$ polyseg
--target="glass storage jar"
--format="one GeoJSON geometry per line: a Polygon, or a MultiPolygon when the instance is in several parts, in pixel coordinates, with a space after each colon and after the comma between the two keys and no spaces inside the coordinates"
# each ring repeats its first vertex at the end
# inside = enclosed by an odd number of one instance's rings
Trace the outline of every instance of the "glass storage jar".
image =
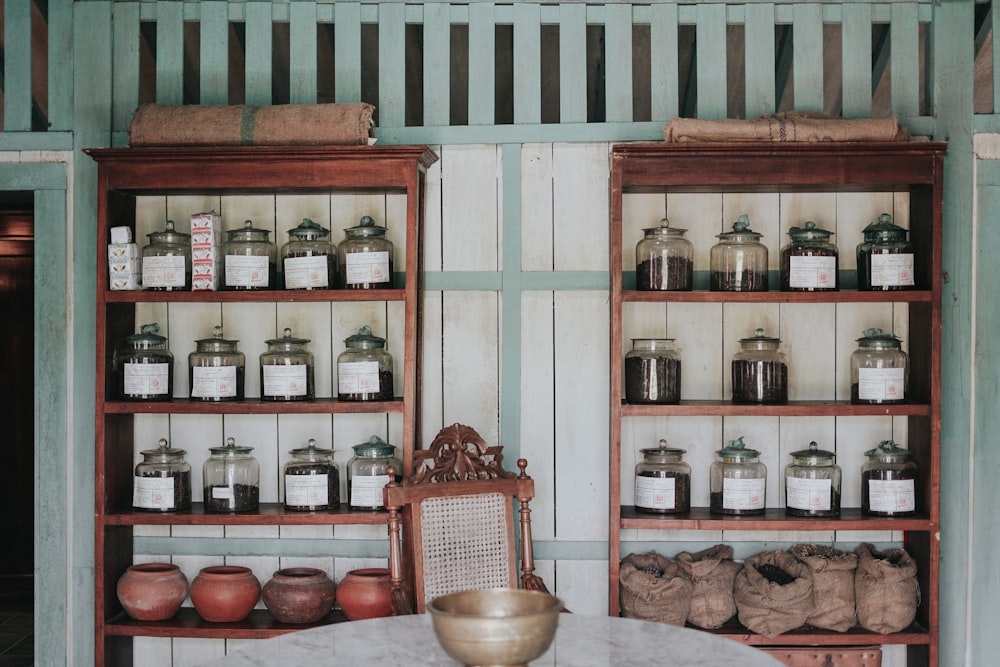
{"type": "Polygon", "coordinates": [[[819,228],[813,221],[806,221],[802,227],[793,226],[787,231],[792,241],[781,249],[781,291],[836,291],[839,286],[839,258],[837,246],[829,241],[833,232],[819,228]]]}
{"type": "Polygon", "coordinates": [[[901,403],[906,400],[908,377],[908,356],[901,348],[901,340],[877,327],[865,330],[862,338],[857,339],[858,347],[851,355],[851,402],[855,404],[882,404],[901,403]]]}
{"type": "Polygon", "coordinates": [[[876,448],[865,452],[868,459],[861,467],[861,509],[863,514],[875,516],[896,517],[913,516],[916,510],[916,482],[918,475],[917,465],[911,460],[909,450],[899,447],[893,440],[883,440],[876,448]]]}
{"type": "Polygon", "coordinates": [[[395,466],[397,473],[395,481],[401,481],[402,461],[395,456],[395,446],[385,442],[375,434],[366,442],[353,446],[354,454],[348,464],[348,486],[349,506],[351,510],[366,510],[370,511],[385,510],[383,488],[389,481],[387,470],[389,465],[395,466]]]}
{"type": "Polygon", "coordinates": [[[746,292],[768,290],[768,249],[760,241],[762,234],[752,231],[749,226],[749,217],[743,213],[734,224],[732,231],[717,235],[719,242],[710,248],[710,290],[715,291],[746,292]]]}
{"type": "Polygon", "coordinates": [[[182,449],[172,449],[166,439],[160,438],[157,448],[140,451],[144,459],[135,466],[132,507],[138,510],[165,512],[191,510],[191,467],[184,458],[186,451],[182,449]]]}
{"type": "Polygon", "coordinates": [[[336,284],[338,259],[336,246],[327,239],[330,231],[308,218],[303,218],[302,222],[295,228],[288,230],[290,240],[283,245],[281,252],[283,266],[284,288],[289,289],[324,289],[333,288],[336,284]]]}
{"type": "Polygon", "coordinates": [[[259,509],[259,462],[252,456],[253,447],[245,446],[237,446],[234,438],[228,437],[224,446],[209,447],[210,455],[203,465],[204,503],[206,512],[253,512],[259,509]]]}
{"type": "Polygon", "coordinates": [[[710,465],[710,512],[733,515],[752,515],[763,514],[765,510],[766,480],[766,467],[759,460],[760,451],[746,448],[742,436],[729,442],[727,447],[717,451],[717,460],[710,465]]]}
{"type": "Polygon", "coordinates": [[[780,339],[766,336],[763,328],[757,328],[754,336],[740,339],[741,350],[734,355],[731,362],[732,384],[732,401],[738,403],[779,404],[786,403],[788,399],[788,359],[780,350],[780,339]]]}
{"type": "Polygon", "coordinates": [[[636,289],[642,291],[688,291],[692,289],[693,264],[693,244],[683,236],[687,229],[670,228],[668,218],[662,218],[658,227],[643,229],[644,237],[636,244],[636,289]]]}
{"type": "Polygon", "coordinates": [[[394,265],[394,244],[386,238],[387,228],[376,225],[372,216],[363,216],[357,226],[345,229],[346,239],[339,244],[341,287],[348,289],[383,289],[392,287],[394,265]]]}
{"type": "Polygon", "coordinates": [[[142,284],[144,289],[158,291],[191,290],[191,280],[192,264],[190,235],[175,230],[173,220],[166,220],[163,231],[148,233],[149,244],[142,248],[142,284]]]}
{"type": "Polygon", "coordinates": [[[315,439],[309,439],[307,447],[294,449],[289,452],[292,458],[283,465],[284,483],[284,505],[287,510],[308,511],[315,511],[337,509],[340,505],[340,482],[339,469],[333,458],[333,450],[317,448],[315,439]]]}
{"type": "Polygon", "coordinates": [[[811,441],[807,449],[791,452],[792,462],[784,468],[786,504],[786,514],[793,516],[812,517],[839,517],[842,485],[842,470],[836,463],[836,453],[819,449],[817,442],[811,441]]]}
{"type": "Polygon", "coordinates": [[[266,289],[276,285],[276,247],[270,240],[270,230],[254,228],[251,220],[246,220],[242,228],[226,231],[227,239],[223,244],[223,288],[229,290],[249,290],[266,289]]]}
{"type": "Polygon", "coordinates": [[[686,450],[668,447],[666,440],[660,439],[658,447],[641,449],[643,460],[635,465],[635,479],[634,503],[637,511],[668,514],[686,512],[690,511],[691,475],[691,467],[681,459],[686,450]]]}
{"type": "Polygon", "coordinates": [[[188,355],[189,369],[189,394],[191,399],[205,401],[230,401],[244,399],[245,371],[245,355],[237,349],[238,340],[228,340],[223,338],[223,330],[221,326],[214,326],[212,338],[195,340],[196,350],[188,355]]]}
{"type": "Polygon", "coordinates": [[[173,389],[173,356],[167,347],[167,338],[158,334],[159,328],[158,323],[150,323],[140,326],[140,333],[131,335],[126,338],[124,347],[115,354],[116,382],[119,398],[129,401],[171,401],[173,389]]]}
{"type": "Polygon", "coordinates": [[[907,240],[908,230],[893,223],[891,214],[882,213],[877,222],[871,223],[863,229],[863,242],[857,246],[858,290],[906,290],[915,288],[915,255],[912,243],[907,240]]]}
{"type": "Polygon", "coordinates": [[[626,354],[624,359],[625,391],[626,401],[630,403],[645,403],[662,404],[679,403],[681,394],[681,360],[674,347],[674,339],[656,339],[638,338],[633,340],[633,349],[626,354]]]}
{"type": "Polygon", "coordinates": [[[346,349],[337,358],[338,386],[338,399],[342,401],[380,401],[391,400],[394,394],[393,361],[392,357],[385,349],[385,339],[375,336],[369,326],[365,325],[358,332],[345,339],[346,349]]]}
{"type": "Polygon", "coordinates": [[[261,399],[268,401],[306,401],[315,399],[314,376],[314,356],[305,348],[311,339],[293,337],[291,328],[284,328],[282,337],[266,340],[267,350],[260,355],[261,399]]]}

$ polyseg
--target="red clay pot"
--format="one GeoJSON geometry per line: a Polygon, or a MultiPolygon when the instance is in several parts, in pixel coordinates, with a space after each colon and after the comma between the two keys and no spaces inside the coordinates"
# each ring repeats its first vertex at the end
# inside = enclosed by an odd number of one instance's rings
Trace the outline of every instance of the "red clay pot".
{"type": "Polygon", "coordinates": [[[278,570],[262,589],[262,598],[268,609],[276,619],[282,622],[296,624],[317,622],[328,614],[334,603],[336,586],[322,569],[299,567],[278,570]]]}
{"type": "Polygon", "coordinates": [[[391,583],[388,568],[367,568],[350,571],[346,574],[339,584],[336,591],[336,601],[349,620],[360,620],[388,616],[392,615],[391,594],[391,583]]]}
{"type": "Polygon", "coordinates": [[[187,596],[188,592],[188,581],[177,565],[166,563],[144,563],[130,566],[118,581],[117,586],[118,598],[127,614],[134,619],[142,621],[162,621],[174,616],[187,596]]]}
{"type": "Polygon", "coordinates": [[[249,616],[260,597],[261,587],[259,581],[248,567],[223,565],[203,568],[195,578],[190,587],[190,596],[195,609],[202,618],[211,622],[234,622],[243,620],[249,616]]]}

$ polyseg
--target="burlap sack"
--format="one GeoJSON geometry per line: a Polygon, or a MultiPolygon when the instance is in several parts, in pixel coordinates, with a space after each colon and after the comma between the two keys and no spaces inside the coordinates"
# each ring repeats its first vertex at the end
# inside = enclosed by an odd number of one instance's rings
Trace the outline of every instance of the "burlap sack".
{"type": "Polygon", "coordinates": [[[674,117],[663,128],[665,141],[673,143],[706,141],[711,142],[783,142],[876,141],[905,141],[910,138],[906,128],[899,124],[897,117],[846,119],[809,111],[790,111],[745,119],[730,119],[714,120],[674,117]]]}
{"type": "Polygon", "coordinates": [[[860,544],[856,550],[858,564],[855,576],[855,587],[857,614],[860,625],[868,630],[884,634],[902,631],[914,622],[920,597],[919,585],[916,578],[917,566],[911,556],[903,549],[896,549],[879,552],[870,544],[860,544]]]}
{"type": "Polygon", "coordinates": [[[720,544],[696,553],[682,552],[677,554],[676,561],[680,570],[693,584],[688,622],[701,628],[710,629],[718,628],[736,614],[736,607],[733,594],[734,581],[742,565],[733,561],[733,548],[728,545],[720,544]]]}
{"type": "Polygon", "coordinates": [[[757,554],[746,559],[743,569],[737,574],[734,585],[734,597],[740,622],[751,631],[770,638],[803,625],[813,609],[811,570],[786,551],[771,551],[757,554]],[[771,580],[780,574],[787,582],[771,580]]]}
{"type": "Polygon", "coordinates": [[[623,617],[666,623],[681,626],[686,623],[691,596],[692,584],[680,571],[676,563],[655,552],[643,554],[630,554],[622,560],[620,568],[620,604],[623,617]]]}
{"type": "Polygon", "coordinates": [[[807,619],[807,623],[818,628],[844,632],[856,625],[854,578],[857,565],[857,555],[843,552],[828,546],[809,544],[799,544],[793,546],[790,551],[800,561],[807,565],[812,572],[813,578],[813,597],[814,609],[807,619]]]}

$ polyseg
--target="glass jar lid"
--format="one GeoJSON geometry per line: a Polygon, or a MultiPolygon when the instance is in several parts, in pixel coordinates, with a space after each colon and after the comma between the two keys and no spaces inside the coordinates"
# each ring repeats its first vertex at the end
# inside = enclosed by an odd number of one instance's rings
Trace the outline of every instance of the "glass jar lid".
{"type": "Polygon", "coordinates": [[[901,347],[901,340],[893,335],[892,333],[886,332],[879,328],[869,328],[864,331],[864,337],[856,339],[860,348],[883,349],[897,349],[901,347]]]}
{"type": "Polygon", "coordinates": [[[726,448],[715,451],[719,459],[725,462],[732,462],[755,461],[761,453],[757,450],[746,448],[743,439],[743,435],[729,442],[726,448]]]}
{"type": "Polygon", "coordinates": [[[220,325],[216,325],[213,329],[213,333],[211,338],[199,339],[195,341],[197,347],[197,351],[206,351],[225,352],[235,350],[239,340],[229,340],[223,338],[223,329],[220,325]]]}
{"type": "Polygon", "coordinates": [[[166,349],[167,338],[157,334],[159,327],[158,323],[149,323],[141,325],[139,333],[131,335],[126,338],[126,343],[133,349],[166,349]]]}
{"type": "Polygon", "coordinates": [[[269,346],[281,345],[288,349],[294,345],[304,345],[310,342],[312,339],[298,338],[292,336],[292,330],[286,327],[283,331],[283,337],[279,338],[269,339],[264,342],[269,346]]]}
{"type": "Polygon", "coordinates": [[[818,445],[814,440],[809,443],[808,449],[796,451],[790,453],[794,463],[799,465],[816,466],[825,466],[833,464],[837,458],[834,452],[819,449],[818,445]]]}
{"type": "Polygon", "coordinates": [[[745,349],[763,349],[776,348],[781,342],[780,338],[766,336],[764,328],[758,327],[755,331],[755,335],[751,337],[747,337],[739,339],[741,346],[745,349]]]}
{"type": "Polygon", "coordinates": [[[387,228],[376,225],[374,219],[370,216],[365,215],[361,218],[357,226],[345,229],[345,235],[349,238],[369,238],[386,236],[387,228]]]}
{"type": "Polygon", "coordinates": [[[190,243],[190,235],[182,232],[176,231],[172,220],[165,220],[164,231],[152,232],[147,235],[151,243],[162,244],[186,244],[190,243]]]}
{"type": "Polygon", "coordinates": [[[253,447],[241,445],[237,446],[234,438],[229,436],[226,440],[226,444],[222,446],[210,447],[209,450],[212,454],[220,454],[230,456],[241,454],[248,454],[254,449],[253,447]]]}
{"type": "Polygon", "coordinates": [[[243,228],[226,231],[228,241],[261,242],[269,242],[270,230],[259,228],[254,228],[252,220],[245,220],[243,228]]]}
{"type": "Polygon", "coordinates": [[[364,325],[359,329],[358,333],[347,337],[344,341],[348,348],[363,349],[385,348],[386,339],[374,335],[370,326],[364,325]]]}
{"type": "Polygon", "coordinates": [[[366,458],[375,458],[393,456],[395,452],[395,447],[391,444],[384,442],[378,435],[372,435],[368,442],[357,444],[352,447],[356,456],[366,458]]]}
{"type": "Polygon", "coordinates": [[[865,454],[870,460],[891,463],[897,463],[906,462],[910,456],[910,450],[900,447],[892,439],[881,441],[877,448],[866,451],[865,454]]]}
{"type": "Polygon", "coordinates": [[[653,448],[644,448],[640,450],[646,460],[652,462],[659,462],[678,461],[688,450],[669,447],[666,439],[660,439],[657,447],[653,448]]]}
{"type": "Polygon", "coordinates": [[[293,449],[289,453],[298,458],[306,458],[309,460],[315,460],[325,458],[330,458],[334,453],[332,449],[316,448],[316,440],[311,438],[308,442],[307,446],[293,449]]]}
{"type": "Polygon", "coordinates": [[[794,226],[788,230],[788,234],[794,241],[828,241],[830,236],[834,234],[834,232],[817,227],[814,221],[806,221],[802,227],[794,226]]]}
{"type": "Polygon", "coordinates": [[[182,459],[186,453],[187,450],[170,448],[167,439],[161,438],[158,442],[158,448],[140,451],[146,462],[157,462],[164,463],[175,462],[179,459],[182,459]]]}
{"type": "Polygon", "coordinates": [[[668,218],[665,217],[661,219],[658,227],[644,228],[643,231],[646,237],[658,237],[681,236],[687,232],[687,229],[675,228],[671,228],[668,218]]]}
{"type": "Polygon", "coordinates": [[[749,216],[743,213],[733,224],[732,232],[724,232],[717,235],[717,238],[728,241],[754,241],[758,240],[762,237],[761,233],[754,232],[750,228],[749,216]]]}
{"type": "Polygon", "coordinates": [[[303,218],[301,223],[295,228],[288,230],[288,234],[293,240],[302,241],[323,238],[329,235],[330,230],[323,227],[309,218],[303,218]]]}
{"type": "Polygon", "coordinates": [[[908,230],[892,222],[892,216],[887,213],[883,213],[879,217],[877,222],[872,222],[863,229],[864,239],[869,242],[882,241],[902,241],[906,239],[908,230]]]}
{"type": "Polygon", "coordinates": [[[676,340],[672,338],[632,338],[633,349],[646,351],[665,350],[672,349],[676,340]]]}

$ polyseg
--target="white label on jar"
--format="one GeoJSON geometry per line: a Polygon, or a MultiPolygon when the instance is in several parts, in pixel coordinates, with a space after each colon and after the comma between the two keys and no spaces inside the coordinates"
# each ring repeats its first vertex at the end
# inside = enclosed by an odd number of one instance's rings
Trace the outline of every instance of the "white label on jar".
{"type": "Polygon", "coordinates": [[[338,363],[338,393],[343,394],[380,394],[379,367],[377,361],[363,361],[361,362],[344,362],[338,363]]]}
{"type": "Polygon", "coordinates": [[[831,497],[832,479],[808,479],[789,476],[786,480],[786,506],[796,509],[814,511],[831,511],[831,497]]]}
{"type": "Polygon", "coordinates": [[[911,512],[915,510],[915,492],[913,479],[906,480],[869,480],[869,506],[871,511],[888,513],[911,512]]]}
{"type": "Polygon", "coordinates": [[[222,398],[235,397],[237,393],[237,366],[194,366],[192,370],[192,377],[191,396],[201,398],[222,398]]]}
{"type": "Polygon", "coordinates": [[[864,400],[902,400],[904,396],[904,368],[859,368],[858,398],[864,400]]]}
{"type": "Polygon", "coordinates": [[[263,256],[225,255],[225,285],[232,287],[269,287],[269,257],[263,256]]]}
{"type": "Polygon", "coordinates": [[[145,288],[160,287],[186,287],[185,267],[186,259],[183,255],[172,255],[170,256],[145,256],[142,260],[142,283],[145,288]]]}
{"type": "Polygon", "coordinates": [[[174,477],[154,477],[134,476],[133,508],[165,510],[174,508],[174,477]]]}
{"type": "Polygon", "coordinates": [[[328,474],[293,475],[285,475],[285,504],[291,506],[315,506],[328,504],[328,474]]]}
{"type": "Polygon", "coordinates": [[[836,258],[832,256],[793,256],[789,258],[790,262],[789,275],[789,286],[795,288],[836,288],[836,258]]]}
{"type": "Polygon", "coordinates": [[[380,508],[384,506],[383,495],[383,488],[389,481],[389,475],[366,476],[352,477],[350,505],[355,507],[380,508]]]}
{"type": "Polygon", "coordinates": [[[169,363],[154,363],[150,364],[134,363],[124,363],[123,368],[123,386],[125,395],[134,396],[164,395],[168,393],[169,375],[169,363]]]}
{"type": "Polygon", "coordinates": [[[345,253],[345,281],[348,285],[370,283],[388,283],[392,281],[389,272],[389,253],[385,251],[378,251],[374,252],[345,253]]]}
{"type": "Polygon", "coordinates": [[[263,365],[263,396],[307,396],[307,364],[297,364],[295,365],[263,365]]]}
{"type": "Polygon", "coordinates": [[[763,509],[765,505],[765,490],[766,482],[765,478],[749,479],[743,479],[723,478],[723,508],[735,510],[746,510],[763,509]]]}
{"type": "Polygon", "coordinates": [[[230,486],[213,486],[211,490],[212,499],[217,500],[233,501],[235,496],[234,488],[230,486]]]}
{"type": "Polygon", "coordinates": [[[675,477],[665,477],[667,478],[635,475],[635,506],[650,509],[674,509],[676,497],[675,488],[675,477]]]}
{"type": "Polygon", "coordinates": [[[870,258],[870,281],[872,286],[914,286],[914,255],[910,253],[892,253],[880,254],[873,253],[870,258]]]}
{"type": "Polygon", "coordinates": [[[286,257],[284,261],[284,268],[285,288],[290,289],[325,288],[329,286],[328,279],[328,258],[325,254],[299,257],[286,257]]]}

